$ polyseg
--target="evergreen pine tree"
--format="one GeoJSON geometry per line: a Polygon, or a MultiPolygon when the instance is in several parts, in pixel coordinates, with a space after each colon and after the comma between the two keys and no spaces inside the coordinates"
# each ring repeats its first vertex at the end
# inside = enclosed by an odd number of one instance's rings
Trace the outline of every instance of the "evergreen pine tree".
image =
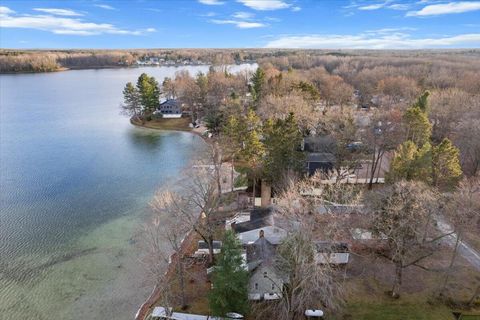
{"type": "Polygon", "coordinates": [[[404,115],[404,120],[407,130],[407,135],[406,139],[412,141],[419,147],[423,146],[425,143],[429,142],[431,136],[432,130],[432,126],[428,118],[427,114],[418,107],[414,106],[407,109],[404,115]]]}
{"type": "Polygon", "coordinates": [[[281,179],[282,174],[291,170],[299,173],[303,168],[304,155],[299,149],[302,139],[302,135],[298,127],[298,125],[293,113],[290,113],[285,120],[279,119],[272,121],[267,121],[264,127],[265,145],[266,149],[265,164],[265,177],[273,184],[281,179]]]}
{"type": "Polygon", "coordinates": [[[253,84],[252,89],[252,93],[254,101],[256,101],[261,97],[263,88],[265,81],[265,73],[263,69],[259,67],[254,74],[251,79],[253,84]]]}
{"type": "Polygon", "coordinates": [[[392,181],[396,181],[404,179],[407,180],[411,180],[414,176],[414,164],[418,154],[418,150],[415,144],[411,141],[407,140],[397,148],[395,152],[394,157],[391,163],[388,179],[392,181]]]}
{"type": "Polygon", "coordinates": [[[123,91],[124,98],[124,102],[122,106],[123,109],[126,114],[132,117],[138,118],[141,114],[141,109],[140,96],[138,91],[136,87],[130,82],[128,82],[125,87],[123,91]]]}
{"type": "Polygon", "coordinates": [[[452,143],[449,139],[445,138],[439,145],[433,148],[432,155],[432,184],[442,189],[452,189],[461,180],[462,172],[459,157],[459,150],[452,143]]]}
{"type": "Polygon", "coordinates": [[[143,72],[137,80],[137,89],[139,93],[140,97],[140,101],[143,108],[143,114],[151,114],[156,108],[159,104],[160,91],[158,83],[153,76],[152,78],[143,72]]]}
{"type": "Polygon", "coordinates": [[[244,269],[243,264],[242,249],[241,245],[233,231],[227,231],[223,241],[222,251],[216,261],[215,269],[212,281],[213,286],[209,296],[209,304],[212,315],[219,316],[224,316],[229,312],[235,312],[244,315],[248,312],[248,272],[244,269]]]}
{"type": "Polygon", "coordinates": [[[427,114],[428,114],[428,98],[430,94],[430,92],[429,91],[425,91],[417,100],[415,104],[414,103],[414,107],[418,107],[421,111],[427,114]]]}

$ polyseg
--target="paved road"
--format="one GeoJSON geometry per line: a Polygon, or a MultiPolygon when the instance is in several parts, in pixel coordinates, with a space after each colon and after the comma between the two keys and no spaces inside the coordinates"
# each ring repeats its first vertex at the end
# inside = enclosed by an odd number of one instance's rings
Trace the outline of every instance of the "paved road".
{"type": "MultiPolygon", "coordinates": [[[[460,241],[458,250],[461,256],[467,260],[473,267],[480,271],[480,253],[464,241],[460,241]]],[[[439,230],[445,233],[449,233],[453,231],[453,228],[445,221],[442,218],[438,217],[436,218],[439,230]]],[[[455,246],[456,241],[458,236],[454,233],[444,238],[451,246],[455,246]]]]}

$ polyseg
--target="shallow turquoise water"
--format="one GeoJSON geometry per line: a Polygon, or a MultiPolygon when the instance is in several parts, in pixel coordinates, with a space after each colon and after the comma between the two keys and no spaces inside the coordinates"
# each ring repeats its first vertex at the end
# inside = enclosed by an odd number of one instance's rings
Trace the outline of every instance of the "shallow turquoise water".
{"type": "MultiPolygon", "coordinates": [[[[0,319],[101,319],[106,317],[118,319],[131,319],[141,303],[151,290],[151,285],[144,277],[136,257],[135,234],[139,232],[147,211],[148,203],[155,190],[179,174],[202,144],[200,138],[192,134],[179,132],[159,132],[132,127],[127,118],[120,115],[121,90],[127,81],[135,81],[142,71],[154,75],[160,81],[166,76],[173,76],[179,68],[169,67],[131,69],[80,70],[45,74],[0,75],[0,319]]],[[[207,71],[209,67],[188,67],[193,74],[199,71],[207,71]]]]}

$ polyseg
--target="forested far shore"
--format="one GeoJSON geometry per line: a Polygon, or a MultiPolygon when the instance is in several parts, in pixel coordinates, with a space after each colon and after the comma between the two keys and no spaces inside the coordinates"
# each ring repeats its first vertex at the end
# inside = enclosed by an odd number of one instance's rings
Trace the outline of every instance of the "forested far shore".
{"type": "Polygon", "coordinates": [[[366,65],[382,61],[399,60],[395,64],[408,64],[426,59],[437,61],[447,64],[455,64],[462,61],[467,62],[471,59],[480,59],[480,50],[474,49],[442,50],[416,50],[412,51],[396,50],[328,50],[272,49],[146,49],[112,50],[34,50],[0,49],[0,73],[52,72],[67,69],[79,69],[125,67],[148,64],[153,65],[175,65],[198,64],[221,65],[269,60],[280,67],[307,68],[322,65],[321,61],[327,59],[330,64],[338,64],[343,61],[352,59],[366,65]]]}
{"type": "Polygon", "coordinates": [[[18,50],[2,49],[0,52],[0,73],[50,72],[65,69],[88,69],[99,68],[128,67],[138,65],[190,65],[200,64],[219,65],[252,62],[260,58],[272,55],[272,50],[265,51],[259,50],[198,49],[174,49],[176,50],[162,49],[108,50],[18,50]]]}

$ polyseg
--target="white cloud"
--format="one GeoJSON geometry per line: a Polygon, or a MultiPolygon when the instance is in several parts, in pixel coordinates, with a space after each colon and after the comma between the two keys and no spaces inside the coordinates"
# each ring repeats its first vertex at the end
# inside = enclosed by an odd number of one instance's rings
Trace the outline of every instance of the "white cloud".
{"type": "Polygon", "coordinates": [[[134,30],[121,29],[112,24],[106,23],[97,23],[91,22],[78,18],[42,14],[34,15],[27,15],[15,14],[15,12],[5,7],[0,7],[0,28],[19,28],[40,30],[65,35],[80,35],[84,36],[91,35],[108,34],[131,35],[141,35],[156,31],[153,28],[134,30]]]}
{"type": "Polygon", "coordinates": [[[480,33],[468,34],[463,34],[452,36],[446,36],[438,38],[413,38],[409,35],[404,33],[396,33],[381,35],[364,33],[356,35],[321,35],[317,34],[297,36],[284,36],[268,42],[265,47],[270,48],[296,48],[341,49],[411,49],[434,48],[469,47],[476,47],[480,46],[480,33]]]}
{"type": "Polygon", "coordinates": [[[233,17],[237,19],[249,19],[253,17],[254,15],[252,13],[244,12],[237,12],[232,15],[232,17],[233,17]]]}
{"type": "Polygon", "coordinates": [[[394,1],[390,0],[387,0],[383,2],[366,5],[361,5],[353,4],[349,6],[343,7],[346,8],[355,8],[355,7],[359,10],[369,11],[374,10],[382,9],[383,8],[397,10],[407,10],[410,6],[409,4],[403,3],[391,3],[394,1]]]}
{"type": "Polygon", "coordinates": [[[363,6],[358,7],[359,10],[375,10],[380,9],[384,7],[385,7],[385,3],[377,3],[379,4],[374,4],[363,6]]]}
{"type": "Polygon", "coordinates": [[[408,12],[406,16],[428,16],[448,14],[458,13],[462,13],[472,11],[480,10],[480,1],[473,1],[469,2],[465,1],[461,1],[459,2],[453,2],[440,4],[436,4],[428,5],[418,11],[412,11],[408,12]]]}
{"type": "Polygon", "coordinates": [[[285,9],[290,7],[291,5],[282,0],[237,0],[237,1],[250,8],[256,10],[265,11],[272,10],[285,9]]]}
{"type": "Polygon", "coordinates": [[[393,4],[388,6],[387,7],[387,8],[395,10],[408,10],[410,6],[407,4],[393,4]]]}
{"type": "Polygon", "coordinates": [[[201,14],[198,16],[205,17],[211,17],[216,16],[216,13],[214,12],[207,12],[209,13],[201,14]]]}
{"type": "Polygon", "coordinates": [[[297,6],[293,6],[291,10],[294,12],[296,12],[301,11],[301,7],[297,6]]]}
{"type": "Polygon", "coordinates": [[[365,33],[372,34],[379,34],[383,35],[388,34],[397,33],[405,31],[413,31],[417,30],[416,28],[408,27],[399,27],[397,28],[385,28],[370,30],[365,31],[365,33]]]}
{"type": "Polygon", "coordinates": [[[79,13],[69,9],[48,8],[47,8],[35,8],[32,10],[60,16],[81,16],[84,14],[79,13]]]}
{"type": "Polygon", "coordinates": [[[94,4],[94,6],[100,8],[108,10],[115,10],[115,8],[113,6],[104,4],[94,4]]]}
{"type": "Polygon", "coordinates": [[[3,6],[0,6],[0,15],[6,15],[15,13],[16,12],[12,10],[7,7],[3,6]]]}
{"type": "Polygon", "coordinates": [[[244,29],[257,28],[266,27],[267,25],[263,23],[259,22],[242,21],[236,20],[224,20],[214,19],[209,21],[215,24],[230,24],[234,25],[238,28],[244,29]]]}
{"type": "Polygon", "coordinates": [[[146,8],[145,10],[153,12],[160,13],[164,11],[162,9],[154,8],[146,8]]]}
{"type": "Polygon", "coordinates": [[[223,5],[224,3],[223,1],[217,0],[198,0],[198,2],[199,2],[206,5],[223,5]]]}
{"type": "Polygon", "coordinates": [[[281,19],[274,17],[265,17],[264,19],[265,21],[280,22],[281,20],[281,19]]]}

